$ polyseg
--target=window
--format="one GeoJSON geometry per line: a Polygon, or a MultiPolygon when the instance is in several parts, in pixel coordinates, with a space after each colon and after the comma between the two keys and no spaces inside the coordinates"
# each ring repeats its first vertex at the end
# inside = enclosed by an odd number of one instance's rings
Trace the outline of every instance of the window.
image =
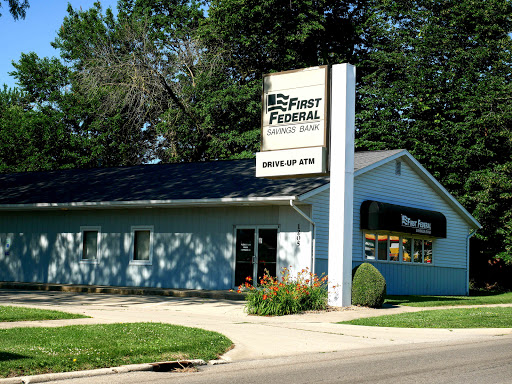
{"type": "Polygon", "coordinates": [[[152,264],[152,250],[153,226],[146,226],[144,227],[132,227],[132,257],[130,262],[131,264],[148,265],[152,264]]]}
{"type": "Polygon", "coordinates": [[[433,264],[433,240],[392,234],[374,233],[368,233],[364,232],[364,256],[365,260],[372,260],[407,263],[426,264],[433,264]]]}
{"type": "Polygon", "coordinates": [[[411,262],[412,248],[412,242],[413,242],[412,238],[408,238],[404,237],[403,239],[402,237],[402,250],[403,254],[402,258],[403,262],[411,262]]]}
{"type": "Polygon", "coordinates": [[[389,236],[389,260],[392,261],[399,261],[400,247],[400,240],[399,236],[389,236]]]}
{"type": "Polygon", "coordinates": [[[414,257],[413,261],[416,263],[422,263],[423,261],[423,240],[419,239],[414,239],[414,248],[413,253],[414,257]]]}
{"type": "Polygon", "coordinates": [[[81,233],[82,237],[81,244],[81,262],[95,263],[99,260],[100,239],[101,227],[81,227],[81,233]]]}
{"type": "Polygon", "coordinates": [[[424,263],[426,263],[431,264],[433,260],[432,257],[432,240],[424,240],[423,245],[423,251],[424,263]]]}
{"type": "Polygon", "coordinates": [[[400,176],[402,172],[402,168],[401,164],[402,165],[401,161],[396,161],[395,166],[395,175],[400,176]]]}
{"type": "Polygon", "coordinates": [[[377,235],[378,251],[378,260],[387,260],[388,247],[387,243],[388,239],[387,235],[377,235]]]}
{"type": "Polygon", "coordinates": [[[375,235],[366,233],[364,234],[365,238],[365,242],[364,246],[365,258],[369,260],[375,260],[375,235]]]}

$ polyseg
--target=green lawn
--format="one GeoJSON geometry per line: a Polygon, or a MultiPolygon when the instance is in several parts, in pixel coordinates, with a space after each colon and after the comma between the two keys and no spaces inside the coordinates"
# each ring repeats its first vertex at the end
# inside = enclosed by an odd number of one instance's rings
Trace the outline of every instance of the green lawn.
{"type": "Polygon", "coordinates": [[[66,319],[85,318],[89,317],[78,314],[67,313],[53,310],[48,310],[29,308],[25,307],[7,306],[0,306],[0,322],[32,321],[39,320],[51,320],[66,319]]]}
{"type": "Polygon", "coordinates": [[[157,323],[132,323],[127,324],[86,325],[51,328],[19,328],[0,330],[0,377],[7,377],[108,367],[131,364],[182,359],[214,359],[228,350],[233,343],[221,334],[200,329],[157,323]]]}
{"type": "Polygon", "coordinates": [[[442,306],[473,305],[498,304],[505,304],[512,303],[512,292],[507,292],[505,293],[480,293],[474,296],[393,296],[391,295],[386,297],[385,304],[410,306],[417,307],[442,306]]]}
{"type": "Polygon", "coordinates": [[[345,322],[341,322],[338,324],[345,324],[386,327],[417,328],[512,328],[512,307],[481,307],[479,308],[459,308],[439,310],[429,310],[411,313],[407,313],[358,319],[345,322]]]}

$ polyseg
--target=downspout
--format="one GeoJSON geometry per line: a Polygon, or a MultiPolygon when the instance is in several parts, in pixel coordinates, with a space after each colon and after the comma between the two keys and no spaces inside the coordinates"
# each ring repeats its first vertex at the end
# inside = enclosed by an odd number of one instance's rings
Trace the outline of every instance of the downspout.
{"type": "Polygon", "coordinates": [[[294,206],[293,200],[290,200],[290,206],[296,211],[310,223],[312,227],[312,231],[311,252],[311,266],[310,270],[313,275],[315,272],[315,253],[316,231],[316,226],[314,221],[295,205],[294,206]]]}
{"type": "Polygon", "coordinates": [[[467,245],[466,243],[467,249],[467,269],[466,288],[466,295],[470,296],[469,295],[469,270],[470,250],[470,239],[477,231],[477,229],[472,229],[466,239],[467,245]]]}

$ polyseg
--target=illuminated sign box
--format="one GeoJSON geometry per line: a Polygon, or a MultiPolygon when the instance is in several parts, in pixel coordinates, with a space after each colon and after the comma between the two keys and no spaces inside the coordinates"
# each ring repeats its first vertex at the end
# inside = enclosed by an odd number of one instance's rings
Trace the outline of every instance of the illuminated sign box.
{"type": "Polygon", "coordinates": [[[264,75],[263,80],[262,111],[261,152],[257,154],[257,177],[307,176],[320,175],[327,175],[328,109],[328,100],[329,66],[324,66],[264,75]],[[275,151],[284,153],[278,154],[267,154],[275,151]],[[293,149],[297,152],[283,152],[293,149]]]}
{"type": "Polygon", "coordinates": [[[263,79],[262,138],[261,147],[262,151],[319,146],[326,146],[327,134],[326,124],[327,92],[327,86],[328,66],[322,66],[294,71],[290,71],[273,74],[265,75],[263,79]]]}

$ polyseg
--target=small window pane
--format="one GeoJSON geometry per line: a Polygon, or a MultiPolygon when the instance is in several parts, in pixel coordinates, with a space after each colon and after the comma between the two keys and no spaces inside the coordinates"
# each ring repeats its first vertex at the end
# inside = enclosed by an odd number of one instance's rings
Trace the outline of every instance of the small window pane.
{"type": "Polygon", "coordinates": [[[410,238],[402,238],[402,242],[403,248],[402,253],[403,251],[403,261],[406,262],[411,262],[412,248],[412,239],[410,238]]]}
{"type": "Polygon", "coordinates": [[[423,240],[419,239],[414,239],[414,262],[417,263],[421,263],[423,258],[422,257],[422,246],[423,240]]]}
{"type": "Polygon", "coordinates": [[[82,260],[93,260],[97,259],[98,246],[98,231],[83,231],[83,247],[82,260]]]}
{"type": "Polygon", "coordinates": [[[375,235],[371,234],[365,234],[365,255],[366,259],[373,260],[375,260],[375,235]]]}
{"type": "Polygon", "coordinates": [[[430,240],[425,240],[424,243],[424,262],[427,263],[431,263],[433,262],[432,253],[432,241],[430,240]]]}
{"type": "Polygon", "coordinates": [[[390,241],[389,242],[390,246],[389,251],[390,261],[399,261],[399,244],[400,246],[399,240],[399,236],[389,236],[390,241]]]}
{"type": "Polygon", "coordinates": [[[387,242],[388,236],[386,235],[378,235],[378,260],[387,260],[388,245],[387,242]]]}
{"type": "Polygon", "coordinates": [[[134,260],[149,261],[150,259],[150,230],[138,230],[134,232],[135,239],[134,240],[134,260]]]}

